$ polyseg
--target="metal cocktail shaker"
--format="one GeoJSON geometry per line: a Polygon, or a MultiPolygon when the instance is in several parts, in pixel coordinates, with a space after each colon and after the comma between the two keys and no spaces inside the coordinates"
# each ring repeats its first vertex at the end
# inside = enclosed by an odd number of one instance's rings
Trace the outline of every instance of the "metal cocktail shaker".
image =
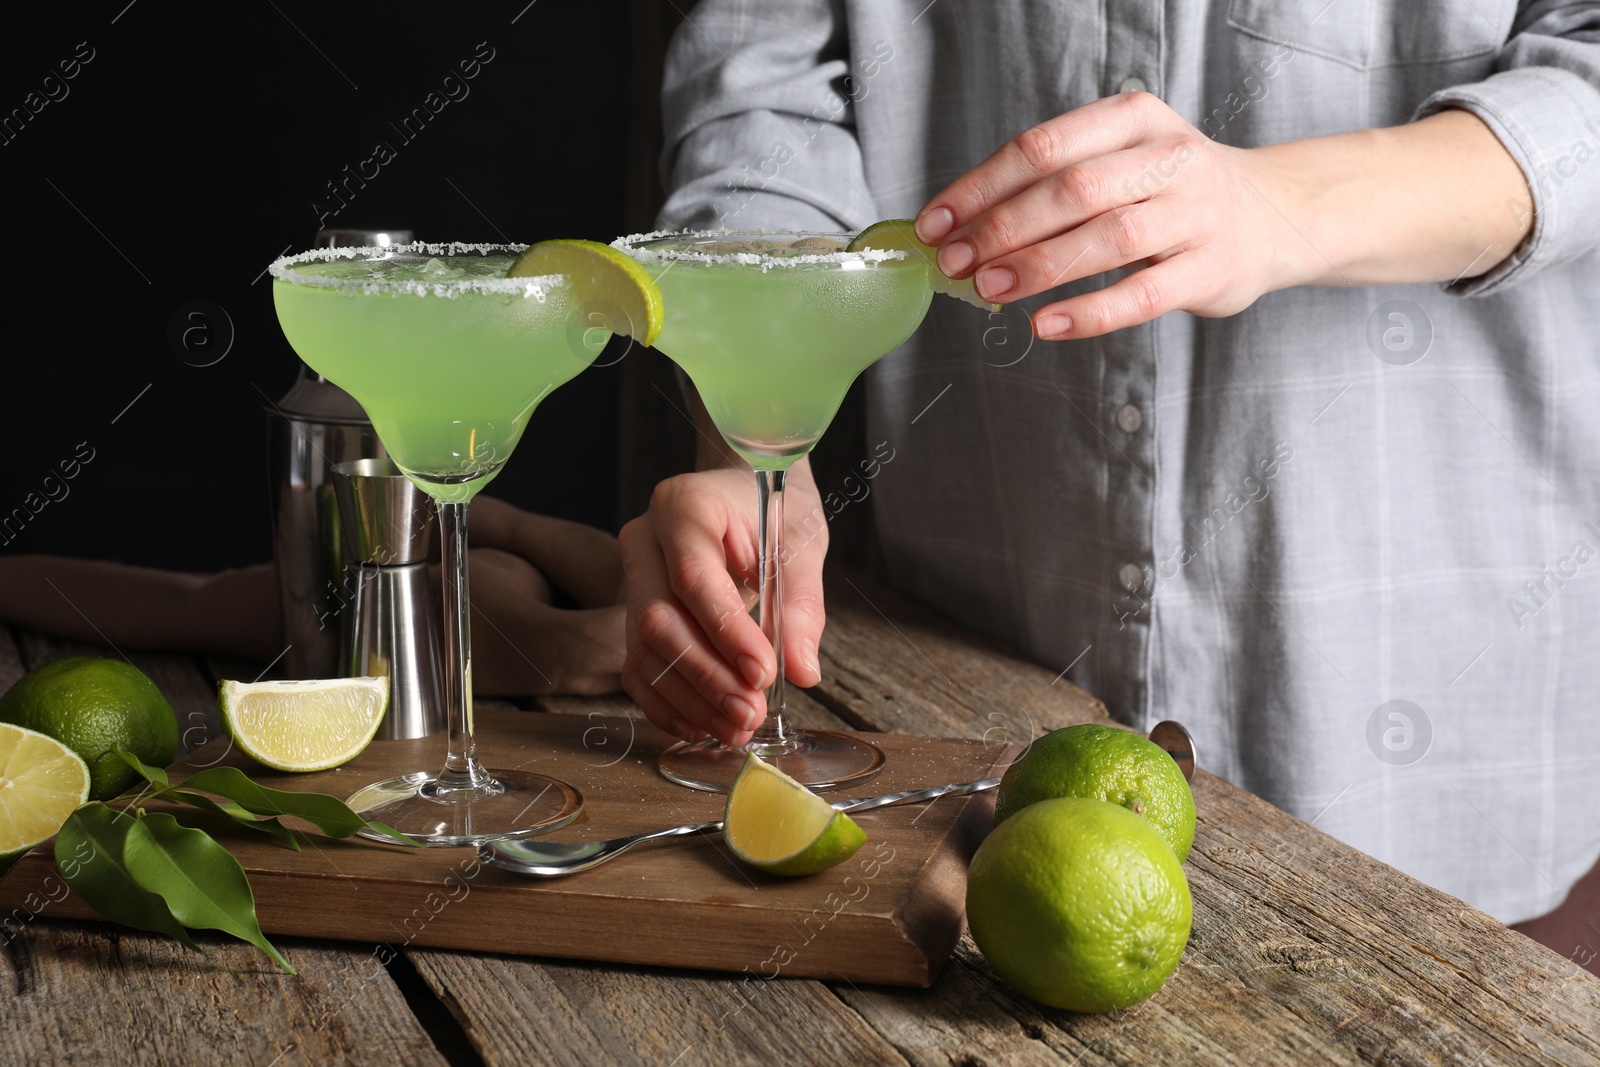
{"type": "MultiPolygon", "coordinates": [[[[278,403],[270,406],[270,478],[273,519],[273,551],[278,573],[286,674],[295,679],[335,677],[339,658],[340,615],[352,596],[344,587],[346,557],[331,480],[334,464],[387,455],[362,408],[348,393],[303,366],[296,383],[278,403]]],[[[371,230],[323,229],[317,236],[316,246],[405,244],[413,240],[410,230],[371,230]]]]}
{"type": "Polygon", "coordinates": [[[390,703],[378,739],[418,738],[445,729],[440,668],[438,600],[430,594],[426,561],[436,512],[433,500],[420,490],[389,459],[365,459],[336,465],[333,483],[341,517],[343,538],[348,558],[345,585],[353,594],[341,617],[340,676],[387,676],[390,681],[390,703]]]}

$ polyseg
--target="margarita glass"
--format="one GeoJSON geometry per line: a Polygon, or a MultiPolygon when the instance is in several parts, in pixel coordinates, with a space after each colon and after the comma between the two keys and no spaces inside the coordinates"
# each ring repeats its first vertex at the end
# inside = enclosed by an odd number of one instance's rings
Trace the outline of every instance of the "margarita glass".
{"type": "Polygon", "coordinates": [[[614,242],[654,275],[665,305],[665,321],[655,345],[686,371],[723,438],[753,467],[758,499],[758,591],[753,615],[772,644],[777,662],[776,679],[766,694],[767,717],[746,745],[732,749],[714,740],[677,744],[661,755],[660,768],[665,777],[696,789],[727,791],[748,752],[754,752],[800,782],[817,789],[861,781],[882,769],[885,757],[875,746],[844,734],[794,729],[785,719],[785,672],[782,634],[783,494],[788,467],[810,451],[829,425],[853,380],[867,367],[903,343],[921,323],[932,296],[925,261],[902,250],[843,251],[852,234],[713,232],[645,235],[614,242]]]}
{"type": "Polygon", "coordinates": [[[547,394],[588,366],[610,335],[602,330],[569,330],[569,316],[576,302],[568,277],[504,277],[523,245],[414,244],[381,248],[325,248],[282,258],[270,265],[277,314],[284,333],[303,361],[359,400],[396,465],[438,503],[444,607],[443,675],[449,747],[442,771],[420,771],[370,785],[350,797],[349,805],[370,820],[383,822],[423,845],[457,846],[546,832],[567,824],[582,810],[582,795],[565,781],[517,770],[487,770],[477,756],[473,732],[467,538],[467,503],[506,463],[535,407],[547,394]]]}

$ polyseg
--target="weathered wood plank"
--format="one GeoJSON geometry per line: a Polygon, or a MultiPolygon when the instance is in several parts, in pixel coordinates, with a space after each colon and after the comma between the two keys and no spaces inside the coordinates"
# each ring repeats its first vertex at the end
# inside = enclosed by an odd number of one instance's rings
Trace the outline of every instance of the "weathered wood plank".
{"type": "Polygon", "coordinates": [[[1028,661],[1000,643],[981,636],[929,608],[855,571],[831,570],[826,583],[828,623],[820,649],[823,680],[811,695],[860,727],[895,732],[981,737],[999,743],[1027,743],[1028,739],[1050,729],[1081,722],[1109,720],[1103,704],[1055,673],[1028,661]]]}
{"type": "Polygon", "coordinates": [[[384,966],[369,953],[287,939],[275,943],[300,972],[298,976],[283,974],[256,948],[219,937],[196,935],[205,952],[197,956],[171,940],[100,923],[59,923],[41,917],[9,932],[3,951],[18,977],[18,988],[5,1007],[5,1024],[0,1027],[0,1062],[15,1064],[77,1063],[242,1064],[335,1063],[445,1065],[445,1061],[412,1013],[384,966]]]}
{"type": "Polygon", "coordinates": [[[1197,806],[1205,813],[1202,834],[1188,867],[1196,901],[1195,931],[1188,966],[1207,969],[1214,980],[1257,994],[1313,1032],[1333,1034],[1364,1063],[1427,1064],[1440,1062],[1551,1063],[1600,1062],[1600,979],[1475,909],[1355,850],[1210,775],[1196,777],[1197,806]]]}
{"type": "MultiPolygon", "coordinates": [[[[966,938],[939,981],[929,991],[834,989],[914,1063],[987,1062],[1132,1062],[1439,1063],[1597,1063],[1600,1052],[1592,1021],[1600,1018],[1600,980],[1493,919],[1355,850],[1203,771],[1194,784],[1201,825],[1187,869],[1195,902],[1194,932],[1179,971],[1155,998],[1128,1011],[1090,1018],[1039,1008],[1007,989],[966,938]]],[[[1098,703],[1075,689],[1055,696],[1049,672],[961,639],[959,627],[851,573],[830,581],[829,634],[823,644],[825,685],[837,699],[893,722],[894,729],[985,737],[995,722],[1012,726],[1020,709],[1021,737],[1104,715],[1098,703]]]]}
{"type": "Polygon", "coordinates": [[[905,1064],[905,1058],[816,981],[765,980],[754,974],[741,979],[720,979],[688,974],[560,964],[421,950],[409,953],[419,973],[456,1014],[483,1059],[491,1065],[541,1063],[581,1066],[605,1062],[643,1067],[744,1064],[905,1064]]]}
{"type": "Polygon", "coordinates": [[[1587,1022],[1600,1016],[1600,982],[1575,965],[1463,904],[1343,845],[1210,775],[1196,779],[1202,824],[1187,870],[1195,899],[1194,933],[1179,971],[1155,998],[1121,1013],[1083,1017],[1034,1005],[1007,988],[966,938],[937,983],[927,991],[834,989],[915,1064],[947,1064],[972,1057],[980,1062],[1173,1062],[1236,1064],[1471,1064],[1593,1064],[1600,1061],[1600,1040],[1587,1022]]]}

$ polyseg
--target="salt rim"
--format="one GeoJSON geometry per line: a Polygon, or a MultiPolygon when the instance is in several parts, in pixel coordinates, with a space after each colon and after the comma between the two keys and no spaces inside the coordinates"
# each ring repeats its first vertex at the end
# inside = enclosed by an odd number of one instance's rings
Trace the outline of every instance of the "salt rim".
{"type": "Polygon", "coordinates": [[[497,253],[519,255],[528,245],[460,242],[432,243],[416,241],[404,245],[316,248],[277,259],[266,268],[274,278],[293,284],[340,291],[348,294],[434,296],[451,299],[468,294],[499,294],[534,298],[542,303],[548,294],[566,283],[565,275],[548,275],[511,278],[491,277],[452,279],[430,282],[415,280],[362,280],[339,278],[293,270],[297,264],[355,258],[372,253],[412,253],[431,257],[497,253]]]}
{"type": "Polygon", "coordinates": [[[657,250],[637,247],[645,243],[675,237],[713,238],[735,235],[758,237],[764,236],[781,237],[798,235],[851,237],[851,234],[824,234],[807,231],[784,231],[724,230],[700,230],[656,231],[619,238],[610,245],[641,262],[692,262],[707,265],[726,265],[759,266],[764,274],[771,269],[821,265],[840,266],[851,263],[877,263],[909,259],[909,254],[903,250],[867,249],[855,252],[844,251],[786,256],[775,256],[752,252],[736,253],[709,253],[680,249],[657,250]]]}

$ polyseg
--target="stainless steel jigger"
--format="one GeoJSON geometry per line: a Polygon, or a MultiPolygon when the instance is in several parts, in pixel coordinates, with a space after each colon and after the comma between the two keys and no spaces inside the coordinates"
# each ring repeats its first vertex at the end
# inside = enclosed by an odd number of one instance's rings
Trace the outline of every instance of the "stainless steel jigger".
{"type": "Polygon", "coordinates": [[[349,564],[344,577],[350,604],[343,614],[340,674],[347,677],[388,675],[390,682],[390,704],[378,739],[414,739],[444,730],[446,717],[442,697],[437,604],[429,589],[426,559],[435,520],[435,504],[387,459],[363,459],[336,464],[334,483],[349,564]]]}

